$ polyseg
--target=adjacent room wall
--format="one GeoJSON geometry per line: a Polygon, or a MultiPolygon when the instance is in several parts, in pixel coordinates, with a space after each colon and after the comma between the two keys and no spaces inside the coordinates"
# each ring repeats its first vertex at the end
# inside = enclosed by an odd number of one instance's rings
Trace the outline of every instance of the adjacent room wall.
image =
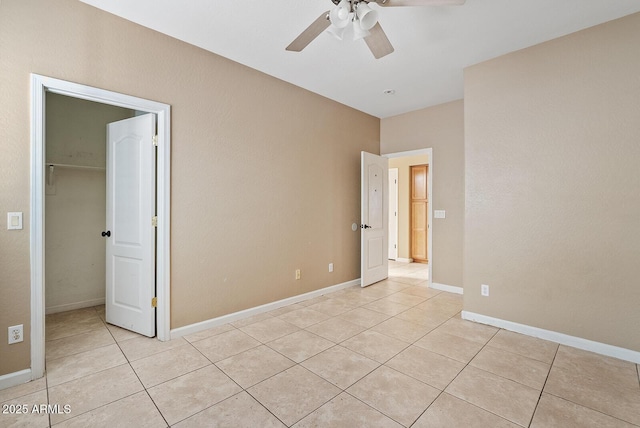
{"type": "Polygon", "coordinates": [[[464,108],[462,99],[448,103],[388,118],[382,119],[380,132],[381,142],[381,153],[391,153],[421,149],[432,148],[433,164],[430,168],[432,173],[432,210],[446,210],[446,219],[432,219],[433,253],[430,258],[432,265],[433,282],[452,286],[463,287],[462,277],[464,196],[464,108]]]}
{"type": "Polygon", "coordinates": [[[46,312],[51,313],[99,304],[105,297],[105,240],[100,234],[106,223],[106,127],[108,123],[135,116],[136,111],[49,93],[46,96],[46,163],[96,168],[100,169],[79,169],[55,166],[52,178],[47,170],[45,216],[45,249],[46,253],[45,284],[46,312]]]}
{"type": "Polygon", "coordinates": [[[640,260],[640,143],[640,56],[637,49],[640,36],[640,13],[610,22],[465,69],[465,128],[466,204],[464,278],[464,310],[472,312],[634,350],[640,352],[640,325],[638,264],[640,260]],[[490,284],[490,297],[480,297],[480,284],[490,284]]]}
{"type": "Polygon", "coordinates": [[[74,0],[60,0],[52,4],[44,0],[3,0],[0,4],[0,174],[0,212],[24,211],[24,231],[0,231],[0,375],[29,368],[30,292],[29,252],[30,108],[29,73],[36,73],[170,104],[172,109],[171,329],[336,284],[359,278],[359,232],[353,232],[350,224],[360,222],[360,150],[380,153],[380,120],[195,47],[134,24],[74,0]],[[25,342],[7,346],[7,326],[24,323],[25,342]],[[295,281],[295,269],[301,269],[303,279],[295,281]],[[327,272],[329,262],[334,262],[334,273],[327,272]]]}
{"type": "Polygon", "coordinates": [[[389,168],[398,168],[398,258],[410,259],[410,180],[410,166],[429,164],[429,155],[417,155],[389,159],[389,168]]]}

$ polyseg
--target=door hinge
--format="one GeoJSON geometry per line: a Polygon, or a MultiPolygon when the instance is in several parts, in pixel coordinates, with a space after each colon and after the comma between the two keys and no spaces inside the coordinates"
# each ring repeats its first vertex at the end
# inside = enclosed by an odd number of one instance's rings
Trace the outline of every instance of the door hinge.
{"type": "Polygon", "coordinates": [[[153,216],[152,219],[152,227],[157,227],[158,225],[158,218],[157,216],[153,216]]]}
{"type": "Polygon", "coordinates": [[[157,147],[158,145],[158,135],[154,135],[153,138],[153,146],[157,147]]]}
{"type": "Polygon", "coordinates": [[[153,297],[151,300],[151,306],[154,308],[158,307],[157,306],[157,297],[153,297]]]}

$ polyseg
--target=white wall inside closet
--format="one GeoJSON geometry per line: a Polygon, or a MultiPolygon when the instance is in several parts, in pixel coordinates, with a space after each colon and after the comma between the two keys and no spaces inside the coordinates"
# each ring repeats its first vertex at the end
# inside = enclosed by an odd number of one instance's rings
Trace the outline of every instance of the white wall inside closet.
{"type": "Polygon", "coordinates": [[[45,282],[46,313],[60,312],[104,303],[105,293],[105,241],[101,234],[105,226],[106,198],[105,192],[106,156],[106,124],[134,116],[136,111],[50,93],[46,94],[46,152],[45,249],[46,253],[45,282]],[[52,175],[49,169],[50,164],[54,165],[52,175]]]}

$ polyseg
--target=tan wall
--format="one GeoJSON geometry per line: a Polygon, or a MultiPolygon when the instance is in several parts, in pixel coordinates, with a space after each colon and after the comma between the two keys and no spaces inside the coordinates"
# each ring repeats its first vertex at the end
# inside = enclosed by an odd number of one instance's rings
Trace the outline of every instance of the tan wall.
{"type": "Polygon", "coordinates": [[[640,143],[640,56],[637,49],[640,36],[640,13],[629,16],[465,69],[465,126],[466,202],[464,280],[464,310],[640,351],[640,326],[638,263],[640,259],[640,143]],[[479,296],[482,283],[490,285],[490,298],[479,296]]]}
{"type": "Polygon", "coordinates": [[[46,97],[46,162],[51,163],[102,168],[97,170],[54,167],[52,185],[46,184],[45,211],[45,247],[46,257],[45,284],[46,312],[51,313],[94,304],[105,297],[105,239],[99,234],[105,227],[106,205],[106,124],[115,121],[134,116],[135,111],[49,93],[46,97]]]}
{"type": "Polygon", "coordinates": [[[417,155],[389,159],[389,168],[398,168],[398,257],[407,259],[410,258],[410,202],[409,198],[410,192],[410,166],[415,165],[423,165],[429,163],[429,155],[417,155]]]}
{"type": "Polygon", "coordinates": [[[433,282],[462,287],[462,278],[464,195],[464,102],[460,100],[380,120],[381,153],[391,153],[428,148],[432,148],[432,210],[446,210],[446,219],[433,219],[433,253],[430,260],[432,264],[433,282]]]}
{"type": "Polygon", "coordinates": [[[3,0],[0,4],[0,134],[0,211],[25,211],[23,232],[0,230],[0,375],[29,367],[29,104],[29,72],[37,73],[171,104],[172,108],[172,200],[171,327],[174,328],[339,283],[359,278],[359,233],[350,231],[352,222],[359,223],[359,151],[380,152],[379,120],[251,69],[118,18],[73,0],[59,0],[53,5],[45,0],[3,0]],[[7,325],[25,324],[25,343],[7,346],[7,325]],[[295,268],[302,269],[302,280],[294,280],[295,268]],[[328,262],[335,264],[335,271],[328,274],[328,262]]]}

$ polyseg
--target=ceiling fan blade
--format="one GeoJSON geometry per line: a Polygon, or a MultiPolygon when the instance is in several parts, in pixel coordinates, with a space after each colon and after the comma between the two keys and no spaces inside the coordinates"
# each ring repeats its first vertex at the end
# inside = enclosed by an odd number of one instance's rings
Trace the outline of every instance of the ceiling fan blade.
{"type": "Polygon", "coordinates": [[[463,5],[466,0],[372,0],[378,5],[384,7],[407,6],[430,6],[453,5],[463,5]]]}
{"type": "Polygon", "coordinates": [[[299,52],[301,51],[325,30],[329,27],[330,23],[328,17],[329,11],[327,11],[322,14],[306,29],[288,46],[286,48],[287,51],[292,51],[299,52]]]}
{"type": "Polygon", "coordinates": [[[370,31],[370,35],[364,38],[367,45],[376,59],[379,59],[395,51],[380,24],[376,22],[376,24],[370,31]]]}

